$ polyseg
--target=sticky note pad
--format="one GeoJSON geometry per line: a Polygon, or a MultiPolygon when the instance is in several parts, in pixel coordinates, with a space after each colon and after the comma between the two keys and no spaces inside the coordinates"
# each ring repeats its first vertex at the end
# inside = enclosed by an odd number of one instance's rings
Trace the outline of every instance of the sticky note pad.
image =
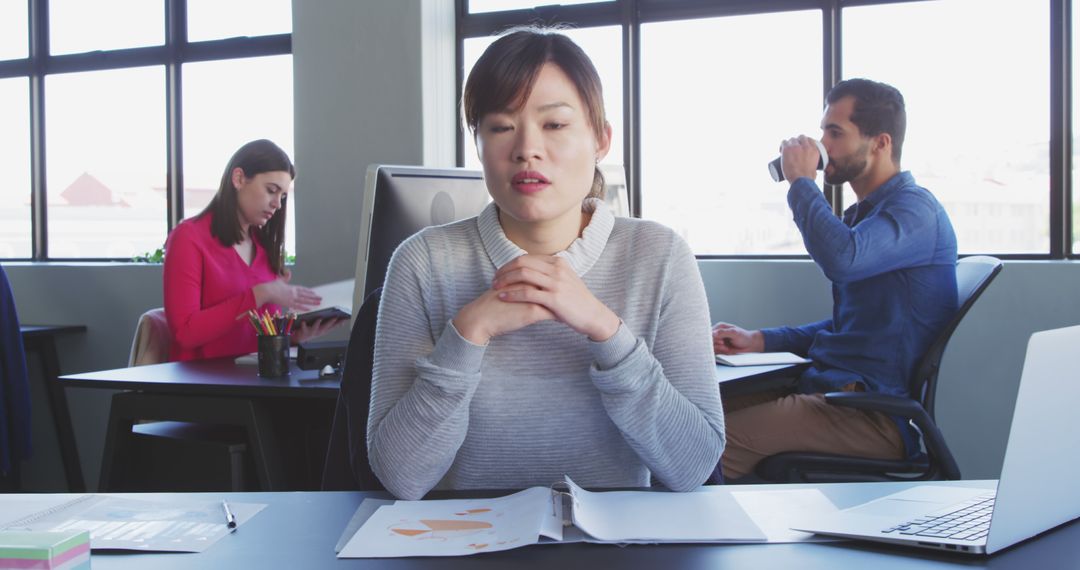
{"type": "Polygon", "coordinates": [[[91,569],[90,550],[90,536],[88,531],[73,530],[54,532],[22,531],[0,531],[0,570],[87,570],[91,569]]]}

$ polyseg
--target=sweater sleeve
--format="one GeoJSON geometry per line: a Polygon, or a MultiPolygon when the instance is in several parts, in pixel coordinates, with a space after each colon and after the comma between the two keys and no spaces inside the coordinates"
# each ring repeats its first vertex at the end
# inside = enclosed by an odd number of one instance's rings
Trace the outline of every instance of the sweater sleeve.
{"type": "Polygon", "coordinates": [[[708,306],[703,284],[693,254],[683,240],[673,237],[666,275],[659,292],[661,306],[659,324],[651,351],[642,339],[634,337],[624,324],[612,339],[592,346],[596,363],[590,372],[592,380],[601,393],[605,409],[628,443],[654,474],[672,491],[689,491],[702,484],[714,469],[725,446],[725,428],[712,351],[708,306]],[[612,356],[621,353],[627,355],[613,363],[612,356]],[[619,350],[616,345],[626,346],[630,350],[619,350]]]}
{"type": "Polygon", "coordinates": [[[208,275],[203,257],[208,254],[197,245],[197,227],[181,224],[169,239],[163,272],[164,290],[164,307],[173,341],[186,349],[196,348],[215,340],[227,333],[235,323],[237,316],[256,307],[253,290],[249,288],[218,303],[208,307],[202,307],[202,294],[209,278],[228,279],[227,275],[208,275]]]}
{"type": "Polygon", "coordinates": [[[423,285],[429,280],[430,264],[422,238],[414,236],[395,251],[389,266],[379,308],[367,435],[368,456],[373,471],[386,488],[397,497],[408,500],[419,499],[438,483],[451,466],[468,430],[470,403],[481,378],[480,370],[485,348],[466,341],[449,322],[436,339],[431,336],[423,285]]]}

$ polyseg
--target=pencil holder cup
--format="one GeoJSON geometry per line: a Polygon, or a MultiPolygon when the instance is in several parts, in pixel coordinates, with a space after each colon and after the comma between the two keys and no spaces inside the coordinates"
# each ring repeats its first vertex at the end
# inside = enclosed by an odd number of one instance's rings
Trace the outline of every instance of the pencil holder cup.
{"type": "Polygon", "coordinates": [[[285,376],[289,374],[288,360],[290,339],[289,335],[259,335],[258,340],[258,376],[270,378],[285,376]]]}

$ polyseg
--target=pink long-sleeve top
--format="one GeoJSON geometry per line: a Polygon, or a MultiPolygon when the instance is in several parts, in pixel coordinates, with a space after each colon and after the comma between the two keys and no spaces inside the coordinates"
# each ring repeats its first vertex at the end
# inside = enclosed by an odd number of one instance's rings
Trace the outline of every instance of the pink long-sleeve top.
{"type": "MultiPolygon", "coordinates": [[[[249,354],[257,350],[257,338],[253,327],[244,314],[249,310],[256,308],[253,286],[278,278],[270,266],[266,252],[255,238],[255,255],[251,265],[246,264],[233,247],[221,244],[210,232],[212,213],[186,220],[171,231],[167,241],[164,268],[164,306],[172,338],[170,360],[179,361],[249,354]]],[[[259,308],[260,312],[268,310],[277,311],[280,307],[268,303],[259,308]]]]}

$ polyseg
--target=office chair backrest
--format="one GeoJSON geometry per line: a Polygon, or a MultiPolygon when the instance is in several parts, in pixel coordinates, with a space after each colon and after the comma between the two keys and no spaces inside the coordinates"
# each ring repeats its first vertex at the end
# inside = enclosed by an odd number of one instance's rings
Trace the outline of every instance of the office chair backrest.
{"type": "Polygon", "coordinates": [[[958,295],[958,309],[953,317],[944,327],[924,355],[917,368],[910,387],[912,398],[922,401],[924,409],[934,419],[934,408],[936,392],[936,384],[944,351],[954,331],[975,302],[1002,269],[1002,263],[999,259],[988,256],[971,256],[959,260],[956,266],[958,295]]]}
{"type": "Polygon", "coordinates": [[[323,473],[321,490],[383,490],[383,486],[371,470],[367,457],[366,434],[374,353],[374,345],[378,311],[382,287],[374,289],[365,299],[353,324],[341,374],[340,390],[332,426],[323,473]]]}
{"type": "Polygon", "coordinates": [[[129,367],[168,362],[171,342],[171,335],[163,308],[156,308],[143,312],[138,321],[129,356],[129,367]]]}

